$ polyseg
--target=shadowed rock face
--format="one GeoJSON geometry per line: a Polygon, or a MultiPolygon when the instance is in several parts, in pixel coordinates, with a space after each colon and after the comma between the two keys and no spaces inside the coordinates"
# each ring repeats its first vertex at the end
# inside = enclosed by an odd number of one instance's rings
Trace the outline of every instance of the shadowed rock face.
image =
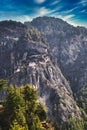
{"type": "Polygon", "coordinates": [[[75,103],[71,89],[67,81],[64,77],[59,68],[59,67],[53,64],[51,56],[49,47],[45,40],[44,36],[39,33],[36,29],[30,29],[28,30],[25,26],[20,23],[9,21],[6,21],[6,26],[4,22],[0,22],[0,78],[3,78],[8,80],[8,82],[13,84],[20,85],[24,85],[27,83],[31,84],[32,86],[33,87],[37,89],[39,94],[39,100],[40,102],[45,104],[47,109],[48,114],[50,118],[50,119],[60,121],[60,122],[65,121],[72,115],[76,117],[80,117],[80,113],[79,109],[75,103]],[[9,22],[10,22],[10,26],[9,23],[9,22]]]}
{"type": "Polygon", "coordinates": [[[53,58],[59,67],[61,68],[62,72],[67,79],[68,80],[70,81],[70,84],[74,92],[78,91],[80,88],[85,87],[87,86],[87,29],[83,27],[74,27],[70,25],[62,20],[57,18],[47,17],[40,17],[35,19],[30,23],[25,23],[28,27],[32,26],[37,29],[46,36],[48,42],[50,47],[51,47],[51,51],[53,54],[53,58]]]}

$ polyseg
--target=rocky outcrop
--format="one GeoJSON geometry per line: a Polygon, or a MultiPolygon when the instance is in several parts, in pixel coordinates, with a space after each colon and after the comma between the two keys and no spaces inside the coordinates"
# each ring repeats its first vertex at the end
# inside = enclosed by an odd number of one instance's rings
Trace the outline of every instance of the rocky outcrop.
{"type": "Polygon", "coordinates": [[[17,23],[12,21],[6,21],[6,25],[4,21],[0,23],[0,73],[0,78],[2,78],[7,79],[9,83],[15,84],[19,86],[20,85],[24,85],[27,83],[31,84],[32,86],[38,90],[39,97],[39,101],[45,104],[46,106],[49,117],[53,120],[60,121],[58,122],[66,121],[71,115],[75,117],[80,117],[80,111],[74,100],[72,91],[66,79],[65,79],[58,66],[53,64],[52,58],[50,53],[50,49],[47,43],[46,42],[45,38],[42,34],[36,30],[38,29],[31,29],[33,28],[28,29],[23,25],[21,23],[17,23]]]}
{"type": "Polygon", "coordinates": [[[69,24],[62,20],[57,18],[47,17],[40,17],[35,19],[30,23],[25,23],[28,27],[32,26],[37,29],[46,36],[48,42],[50,47],[53,54],[53,58],[59,67],[61,68],[62,72],[68,81],[69,81],[73,91],[75,92],[79,90],[80,88],[85,87],[87,86],[87,59],[86,61],[87,53],[87,29],[83,27],[75,27],[69,24]]]}

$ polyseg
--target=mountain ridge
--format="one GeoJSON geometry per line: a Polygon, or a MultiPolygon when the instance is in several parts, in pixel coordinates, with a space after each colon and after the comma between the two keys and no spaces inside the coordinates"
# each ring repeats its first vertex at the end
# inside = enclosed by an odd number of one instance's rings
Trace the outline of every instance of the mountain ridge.
{"type": "Polygon", "coordinates": [[[4,78],[4,79],[8,80],[9,84],[20,85],[18,86],[28,83],[38,90],[39,96],[39,101],[44,103],[46,105],[49,117],[53,120],[60,122],[65,122],[71,115],[74,117],[80,117],[81,114],[79,109],[76,103],[75,102],[72,91],[69,84],[63,75],[61,71],[57,65],[53,63],[51,59],[50,48],[45,39],[43,35],[35,29],[32,28],[28,29],[23,24],[23,27],[21,23],[19,27],[19,23],[10,21],[10,25],[8,26],[1,25],[0,28],[1,28],[0,35],[0,66],[1,70],[0,74],[0,78],[4,78]]]}
{"type": "Polygon", "coordinates": [[[62,72],[67,79],[68,80],[70,81],[73,91],[78,91],[80,87],[81,88],[84,87],[87,83],[87,67],[86,69],[87,64],[86,60],[87,52],[87,29],[83,27],[75,27],[69,24],[62,20],[60,23],[60,19],[51,17],[39,17],[35,19],[27,25],[28,27],[28,25],[38,29],[38,30],[46,36],[47,42],[48,42],[50,47],[53,54],[53,60],[55,56],[55,61],[57,65],[61,68],[62,72]],[[76,84],[73,84],[74,83],[76,84]]]}

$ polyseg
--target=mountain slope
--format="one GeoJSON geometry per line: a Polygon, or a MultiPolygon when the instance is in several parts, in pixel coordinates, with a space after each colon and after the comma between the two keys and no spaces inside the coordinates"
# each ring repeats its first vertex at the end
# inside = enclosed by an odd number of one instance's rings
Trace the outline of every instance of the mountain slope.
{"type": "Polygon", "coordinates": [[[28,83],[30,84],[38,90],[39,96],[39,101],[44,103],[46,106],[49,117],[53,120],[60,121],[58,122],[66,121],[71,115],[75,117],[80,117],[80,111],[74,100],[72,91],[66,79],[65,79],[58,66],[54,65],[54,64],[51,59],[50,49],[48,45],[45,41],[46,41],[44,36],[39,32],[35,29],[27,29],[23,24],[11,21],[0,22],[0,70],[0,78],[4,78],[4,79],[8,80],[9,84],[22,85],[28,83]]]}
{"type": "Polygon", "coordinates": [[[83,27],[75,27],[70,25],[64,21],[60,19],[56,18],[48,17],[39,17],[35,19],[30,23],[25,23],[28,27],[33,26],[33,27],[38,29],[41,33],[45,35],[48,43],[51,48],[51,50],[53,54],[53,58],[60,68],[61,68],[62,72],[67,79],[68,80],[69,80],[71,85],[74,92],[78,91],[80,88],[85,87],[86,87],[87,81],[87,58],[86,60],[87,54],[87,29],[83,27]]]}

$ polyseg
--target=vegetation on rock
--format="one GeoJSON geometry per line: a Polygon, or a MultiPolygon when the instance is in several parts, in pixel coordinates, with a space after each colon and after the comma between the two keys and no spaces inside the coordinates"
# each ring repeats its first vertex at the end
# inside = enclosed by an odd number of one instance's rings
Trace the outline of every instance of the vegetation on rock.
{"type": "Polygon", "coordinates": [[[43,106],[37,102],[38,96],[36,90],[35,90],[29,85],[23,86],[19,88],[15,86],[11,85],[8,90],[7,93],[6,100],[3,107],[4,109],[4,111],[0,112],[0,125],[2,129],[3,130],[41,130],[45,129],[42,125],[42,121],[46,120],[47,119],[47,115],[45,110],[43,106]],[[43,114],[43,118],[42,116],[43,114]]]}

